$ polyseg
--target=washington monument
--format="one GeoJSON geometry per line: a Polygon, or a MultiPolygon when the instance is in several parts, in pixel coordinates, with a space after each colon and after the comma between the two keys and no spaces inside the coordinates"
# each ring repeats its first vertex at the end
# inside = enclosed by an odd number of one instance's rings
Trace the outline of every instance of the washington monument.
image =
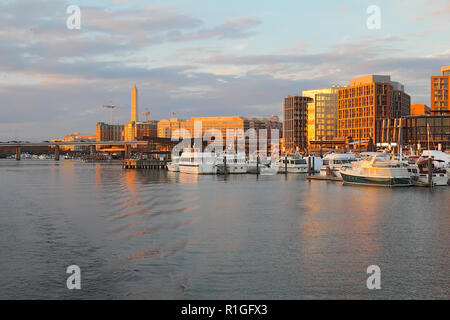
{"type": "Polygon", "coordinates": [[[134,84],[132,89],[131,102],[131,120],[129,121],[136,122],[137,122],[139,113],[138,110],[138,92],[135,84],[134,84]]]}

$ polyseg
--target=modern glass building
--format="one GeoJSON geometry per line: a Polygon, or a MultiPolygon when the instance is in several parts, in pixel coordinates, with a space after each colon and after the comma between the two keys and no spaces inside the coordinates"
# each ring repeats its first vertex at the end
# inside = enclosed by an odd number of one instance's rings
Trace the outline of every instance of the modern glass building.
{"type": "Polygon", "coordinates": [[[302,92],[302,96],[310,98],[314,100],[307,104],[307,134],[308,144],[312,141],[322,141],[331,140],[337,136],[337,95],[338,87],[334,86],[331,88],[304,90],[302,92]]]}

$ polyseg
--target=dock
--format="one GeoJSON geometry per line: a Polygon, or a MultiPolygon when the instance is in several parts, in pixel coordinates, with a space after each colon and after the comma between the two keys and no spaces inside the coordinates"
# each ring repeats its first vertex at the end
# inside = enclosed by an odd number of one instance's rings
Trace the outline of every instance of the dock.
{"type": "Polygon", "coordinates": [[[342,182],[343,180],[344,179],[332,176],[313,176],[309,175],[305,177],[307,178],[306,179],[310,181],[312,180],[329,181],[333,181],[342,182]]]}
{"type": "Polygon", "coordinates": [[[127,169],[166,169],[167,167],[167,161],[165,160],[151,159],[124,159],[122,163],[122,168],[127,169]]]}

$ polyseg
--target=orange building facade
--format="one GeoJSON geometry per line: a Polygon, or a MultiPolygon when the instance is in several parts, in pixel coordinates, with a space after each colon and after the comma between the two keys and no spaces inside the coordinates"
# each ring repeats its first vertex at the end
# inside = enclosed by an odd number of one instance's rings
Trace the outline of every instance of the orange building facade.
{"type": "Polygon", "coordinates": [[[169,120],[164,119],[158,122],[157,129],[158,138],[171,138],[176,129],[184,129],[188,131],[192,138],[197,137],[203,137],[206,131],[213,129],[218,129],[221,133],[224,140],[226,137],[227,130],[233,130],[242,129],[244,132],[251,128],[258,130],[261,129],[281,129],[281,124],[276,117],[267,118],[261,117],[247,117],[232,116],[228,117],[194,117],[189,120],[180,119],[176,118],[172,118],[169,120]],[[201,132],[195,132],[195,122],[201,123],[201,132]]]}
{"type": "Polygon", "coordinates": [[[360,145],[366,146],[377,141],[376,130],[376,120],[384,118],[396,118],[410,114],[410,96],[404,92],[404,86],[399,83],[390,80],[390,76],[370,75],[349,80],[351,86],[338,89],[338,137],[349,138],[360,145]]]}
{"type": "Polygon", "coordinates": [[[450,109],[449,91],[450,79],[450,66],[446,66],[441,68],[441,76],[431,76],[431,111],[436,114],[448,114],[450,109]]]}
{"type": "Polygon", "coordinates": [[[431,113],[431,108],[424,104],[411,104],[411,115],[430,115],[431,113]]]}

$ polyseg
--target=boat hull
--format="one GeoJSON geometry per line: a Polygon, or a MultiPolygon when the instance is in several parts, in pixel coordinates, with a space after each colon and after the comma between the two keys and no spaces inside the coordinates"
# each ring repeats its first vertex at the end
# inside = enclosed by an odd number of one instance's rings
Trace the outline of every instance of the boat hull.
{"type": "Polygon", "coordinates": [[[209,175],[216,174],[217,170],[217,168],[213,165],[209,165],[205,164],[195,165],[191,164],[189,165],[183,164],[179,164],[179,171],[180,173],[184,173],[202,175],[209,175]]]}
{"type": "Polygon", "coordinates": [[[341,172],[342,179],[344,184],[367,185],[373,186],[390,187],[404,187],[411,186],[412,182],[410,177],[371,177],[354,175],[346,173],[341,172]]]}
{"type": "Polygon", "coordinates": [[[173,163],[171,162],[167,164],[167,167],[168,171],[173,172],[179,172],[179,167],[178,163],[173,163]]]}
{"type": "MultiPolygon", "coordinates": [[[[243,174],[247,173],[247,165],[245,164],[227,164],[226,169],[226,173],[231,174],[243,174]]],[[[217,164],[217,173],[219,174],[223,174],[225,173],[224,166],[223,164],[219,164],[218,166],[217,164]]]]}
{"type": "MultiPolygon", "coordinates": [[[[287,169],[287,173],[307,173],[308,170],[306,166],[304,167],[297,166],[293,167],[291,166],[290,168],[288,165],[287,169]]],[[[286,168],[280,164],[278,172],[281,173],[286,173],[286,168]]]]}

